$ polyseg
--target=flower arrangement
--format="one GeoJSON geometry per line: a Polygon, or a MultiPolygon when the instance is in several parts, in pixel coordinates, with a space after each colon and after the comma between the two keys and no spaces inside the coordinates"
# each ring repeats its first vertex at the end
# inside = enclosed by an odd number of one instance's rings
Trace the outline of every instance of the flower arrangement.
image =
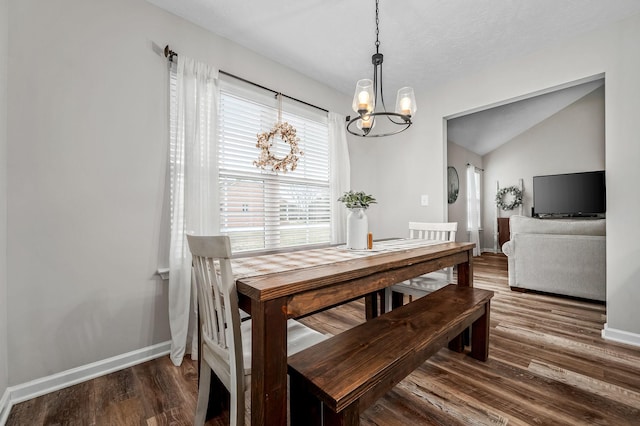
{"type": "Polygon", "coordinates": [[[523,196],[522,192],[518,187],[514,186],[509,186],[511,187],[506,187],[499,190],[498,191],[495,199],[497,207],[503,210],[512,210],[517,207],[519,207],[522,203],[523,196]],[[505,202],[505,194],[510,194],[514,197],[511,203],[505,202]]]}
{"type": "Polygon", "coordinates": [[[338,200],[339,201],[344,203],[346,207],[350,209],[355,208],[361,208],[366,209],[371,205],[369,204],[377,203],[376,199],[371,195],[369,195],[362,191],[358,192],[353,192],[355,191],[351,190],[344,193],[338,200]]]}
{"type": "Polygon", "coordinates": [[[305,155],[298,147],[299,139],[295,128],[287,122],[282,122],[276,124],[269,132],[265,132],[257,135],[257,140],[256,147],[261,150],[258,160],[253,162],[254,165],[262,169],[271,167],[271,170],[277,173],[281,171],[285,173],[296,169],[299,156],[305,155]],[[283,141],[290,145],[290,153],[283,158],[277,158],[271,151],[273,144],[273,140],[278,134],[283,141]]]}

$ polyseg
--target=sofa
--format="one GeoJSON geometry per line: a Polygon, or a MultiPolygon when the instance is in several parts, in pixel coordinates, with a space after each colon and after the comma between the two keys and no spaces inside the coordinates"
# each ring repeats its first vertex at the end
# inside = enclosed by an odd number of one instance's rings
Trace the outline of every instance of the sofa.
{"type": "Polygon", "coordinates": [[[522,216],[512,216],[509,221],[511,239],[502,246],[502,252],[508,256],[508,270],[509,284],[512,290],[532,290],[600,301],[606,301],[606,274],[605,219],[540,219],[522,216]]]}

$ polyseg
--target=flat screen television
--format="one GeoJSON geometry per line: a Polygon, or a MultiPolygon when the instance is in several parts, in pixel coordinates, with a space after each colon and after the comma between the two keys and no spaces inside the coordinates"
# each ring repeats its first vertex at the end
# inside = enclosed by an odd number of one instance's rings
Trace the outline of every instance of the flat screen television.
{"type": "Polygon", "coordinates": [[[593,171],[589,172],[538,176],[533,176],[533,216],[538,217],[600,217],[606,212],[606,196],[605,171],[593,171]]]}

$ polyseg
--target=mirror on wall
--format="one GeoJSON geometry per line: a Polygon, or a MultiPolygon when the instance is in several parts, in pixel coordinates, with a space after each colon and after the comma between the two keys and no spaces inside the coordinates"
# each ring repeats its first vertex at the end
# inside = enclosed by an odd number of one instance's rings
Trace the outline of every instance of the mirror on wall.
{"type": "Polygon", "coordinates": [[[453,204],[457,200],[459,192],[459,179],[457,171],[455,167],[449,166],[447,169],[447,177],[448,199],[448,204],[453,204]]]}

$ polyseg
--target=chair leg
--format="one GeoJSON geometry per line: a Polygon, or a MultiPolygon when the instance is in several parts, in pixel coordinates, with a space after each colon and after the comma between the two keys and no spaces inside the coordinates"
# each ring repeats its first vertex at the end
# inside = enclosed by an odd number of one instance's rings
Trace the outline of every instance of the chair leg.
{"type": "Polygon", "coordinates": [[[392,291],[390,287],[386,287],[384,291],[385,297],[385,312],[387,312],[391,311],[392,307],[392,291]]]}
{"type": "Polygon", "coordinates": [[[198,398],[195,418],[194,423],[195,426],[200,426],[204,425],[207,412],[207,408],[209,400],[209,394],[211,375],[211,368],[206,363],[202,363],[200,370],[198,398]]]}
{"type": "MultiPolygon", "coordinates": [[[[237,383],[234,384],[232,378],[232,388],[235,384],[235,391],[230,391],[230,403],[229,412],[230,422],[230,426],[244,426],[245,420],[245,389],[243,384],[237,383]]],[[[245,380],[242,376],[239,380],[245,380]]]]}

